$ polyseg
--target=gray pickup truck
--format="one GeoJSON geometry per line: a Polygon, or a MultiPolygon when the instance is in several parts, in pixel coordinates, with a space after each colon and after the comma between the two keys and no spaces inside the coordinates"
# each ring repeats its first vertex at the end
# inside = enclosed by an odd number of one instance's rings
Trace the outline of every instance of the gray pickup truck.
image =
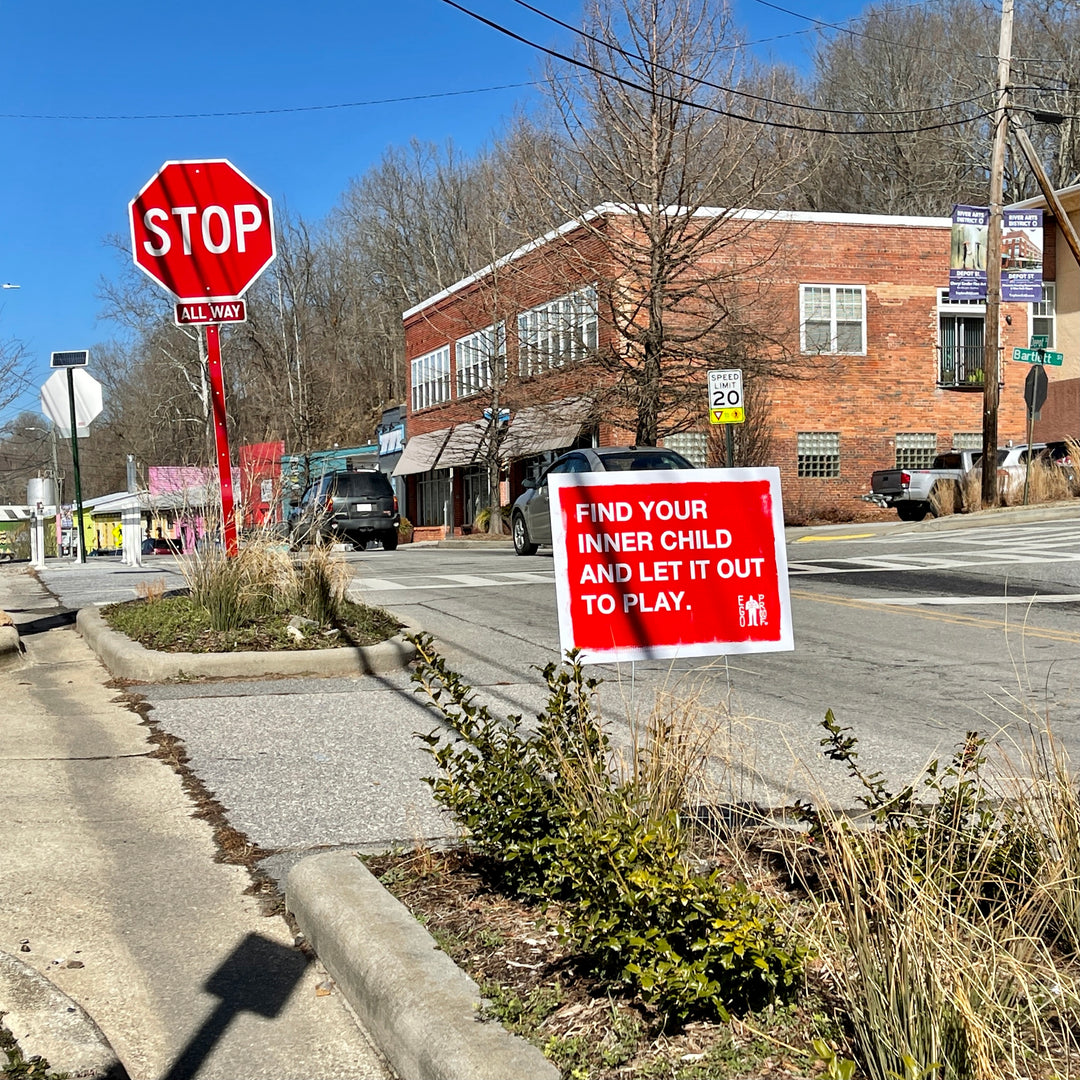
{"type": "Polygon", "coordinates": [[[930,469],[903,469],[897,468],[873,471],[871,478],[871,494],[865,498],[880,506],[895,509],[903,521],[920,521],[929,513],[936,513],[934,497],[935,487],[941,484],[936,497],[943,498],[945,486],[951,485],[956,488],[967,474],[975,468],[981,457],[981,450],[952,450],[935,456],[930,469]]]}

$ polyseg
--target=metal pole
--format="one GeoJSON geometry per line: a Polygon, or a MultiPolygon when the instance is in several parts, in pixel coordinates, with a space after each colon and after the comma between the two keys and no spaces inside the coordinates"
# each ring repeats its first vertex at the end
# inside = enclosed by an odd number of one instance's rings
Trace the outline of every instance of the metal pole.
{"type": "Polygon", "coordinates": [[[232,484],[230,454],[227,429],[218,324],[207,324],[206,329],[207,359],[212,402],[221,502],[223,537],[226,555],[232,558],[238,554],[238,545],[232,484]]]}
{"type": "Polygon", "coordinates": [[[86,563],[86,555],[83,531],[83,508],[80,471],[73,376],[73,368],[67,367],[67,373],[73,466],[76,501],[77,518],[73,532],[77,542],[79,559],[80,563],[86,563]]]}
{"type": "Polygon", "coordinates": [[[1007,130],[1007,114],[1010,73],[1013,14],[1013,0],[1003,0],[999,43],[996,103],[994,113],[994,136],[990,175],[990,214],[987,250],[987,291],[984,342],[984,366],[983,433],[981,492],[983,507],[998,505],[997,468],[999,385],[999,365],[1003,180],[1007,130]]]}
{"type": "Polygon", "coordinates": [[[725,440],[726,462],[727,468],[733,468],[735,463],[734,460],[734,447],[733,426],[730,424],[724,424],[725,440]]]}

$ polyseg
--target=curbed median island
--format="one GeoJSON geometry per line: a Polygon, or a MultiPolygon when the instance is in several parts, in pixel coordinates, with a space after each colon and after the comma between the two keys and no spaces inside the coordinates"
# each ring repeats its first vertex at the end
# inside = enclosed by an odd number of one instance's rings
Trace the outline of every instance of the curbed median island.
{"type": "Polygon", "coordinates": [[[139,599],[78,612],[77,627],[113,675],[143,681],[182,677],[222,677],[307,674],[339,675],[372,673],[400,668],[411,662],[416,650],[402,637],[403,624],[384,610],[351,601],[344,594],[351,578],[350,568],[323,549],[316,549],[307,559],[294,561],[285,554],[254,547],[232,560],[213,554],[195,561],[185,571],[189,587],[185,592],[165,594],[163,582],[141,586],[139,599]]]}

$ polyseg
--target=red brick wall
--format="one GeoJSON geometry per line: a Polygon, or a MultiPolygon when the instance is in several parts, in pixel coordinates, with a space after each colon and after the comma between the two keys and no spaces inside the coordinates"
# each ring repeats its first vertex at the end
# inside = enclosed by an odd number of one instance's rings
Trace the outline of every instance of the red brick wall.
{"type": "MultiPolygon", "coordinates": [[[[982,430],[983,392],[937,388],[938,290],[948,285],[949,224],[867,221],[852,217],[837,221],[766,222],[740,226],[738,239],[711,259],[741,269],[746,296],[762,320],[762,335],[800,364],[803,378],[768,380],[771,463],[780,468],[787,506],[802,516],[846,516],[868,510],[856,497],[868,491],[870,472],[894,464],[897,432],[933,432],[940,451],[951,446],[954,433],[982,430]],[[799,285],[864,285],[866,297],[866,355],[798,359],[799,285]],[[840,433],[840,476],[834,479],[799,478],[797,474],[797,433],[824,431],[840,433]]],[[[516,361],[515,313],[605,277],[603,242],[579,231],[501,270],[498,306],[491,301],[495,291],[483,281],[440,300],[405,320],[406,356],[409,360],[491,323],[494,310],[507,321],[510,370],[516,361]]],[[[578,368],[543,375],[508,393],[511,408],[588,391],[601,376],[594,370],[578,368]]],[[[1026,438],[1023,375],[1016,365],[1004,363],[999,414],[999,442],[1026,438]]],[[[409,435],[476,418],[484,405],[482,395],[409,415],[409,435]]],[[[1001,324],[1004,355],[1028,341],[1027,305],[1008,305],[1013,325],[1001,324]]],[[[601,430],[601,441],[632,438],[605,425],[601,430]]],[[[702,395],[702,427],[706,427],[704,386],[687,387],[687,393],[702,395]]],[[[612,331],[601,327],[602,344],[612,341],[612,331]]],[[[625,226],[625,219],[614,219],[607,227],[625,226]]]]}

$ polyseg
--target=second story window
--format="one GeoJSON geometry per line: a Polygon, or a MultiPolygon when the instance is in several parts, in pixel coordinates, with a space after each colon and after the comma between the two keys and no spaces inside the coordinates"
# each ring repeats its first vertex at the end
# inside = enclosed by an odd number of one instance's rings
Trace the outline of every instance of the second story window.
{"type": "Polygon", "coordinates": [[[1031,305],[1030,329],[1032,335],[1044,335],[1047,339],[1046,348],[1055,349],[1055,319],[1056,297],[1056,284],[1052,282],[1044,282],[1042,288],[1042,301],[1031,305]]]}
{"type": "Polygon", "coordinates": [[[863,286],[817,285],[802,285],[800,289],[800,321],[803,353],[848,354],[861,355],[866,353],[865,328],[865,290],[863,286]]]}
{"type": "Polygon", "coordinates": [[[412,360],[410,365],[411,385],[411,405],[413,412],[451,399],[450,371],[450,346],[444,346],[425,355],[412,360]]]}
{"type": "Polygon", "coordinates": [[[491,387],[495,383],[501,381],[505,362],[505,330],[501,322],[457,341],[455,348],[457,397],[465,397],[491,387]]]}
{"type": "Polygon", "coordinates": [[[950,301],[948,289],[940,289],[938,295],[938,384],[944,387],[978,389],[983,385],[985,305],[984,301],[950,301]]]}
{"type": "Polygon", "coordinates": [[[597,293],[593,286],[567,295],[522,313],[518,317],[519,353],[519,369],[522,376],[532,375],[582,359],[596,350],[598,341],[597,293]]]}

